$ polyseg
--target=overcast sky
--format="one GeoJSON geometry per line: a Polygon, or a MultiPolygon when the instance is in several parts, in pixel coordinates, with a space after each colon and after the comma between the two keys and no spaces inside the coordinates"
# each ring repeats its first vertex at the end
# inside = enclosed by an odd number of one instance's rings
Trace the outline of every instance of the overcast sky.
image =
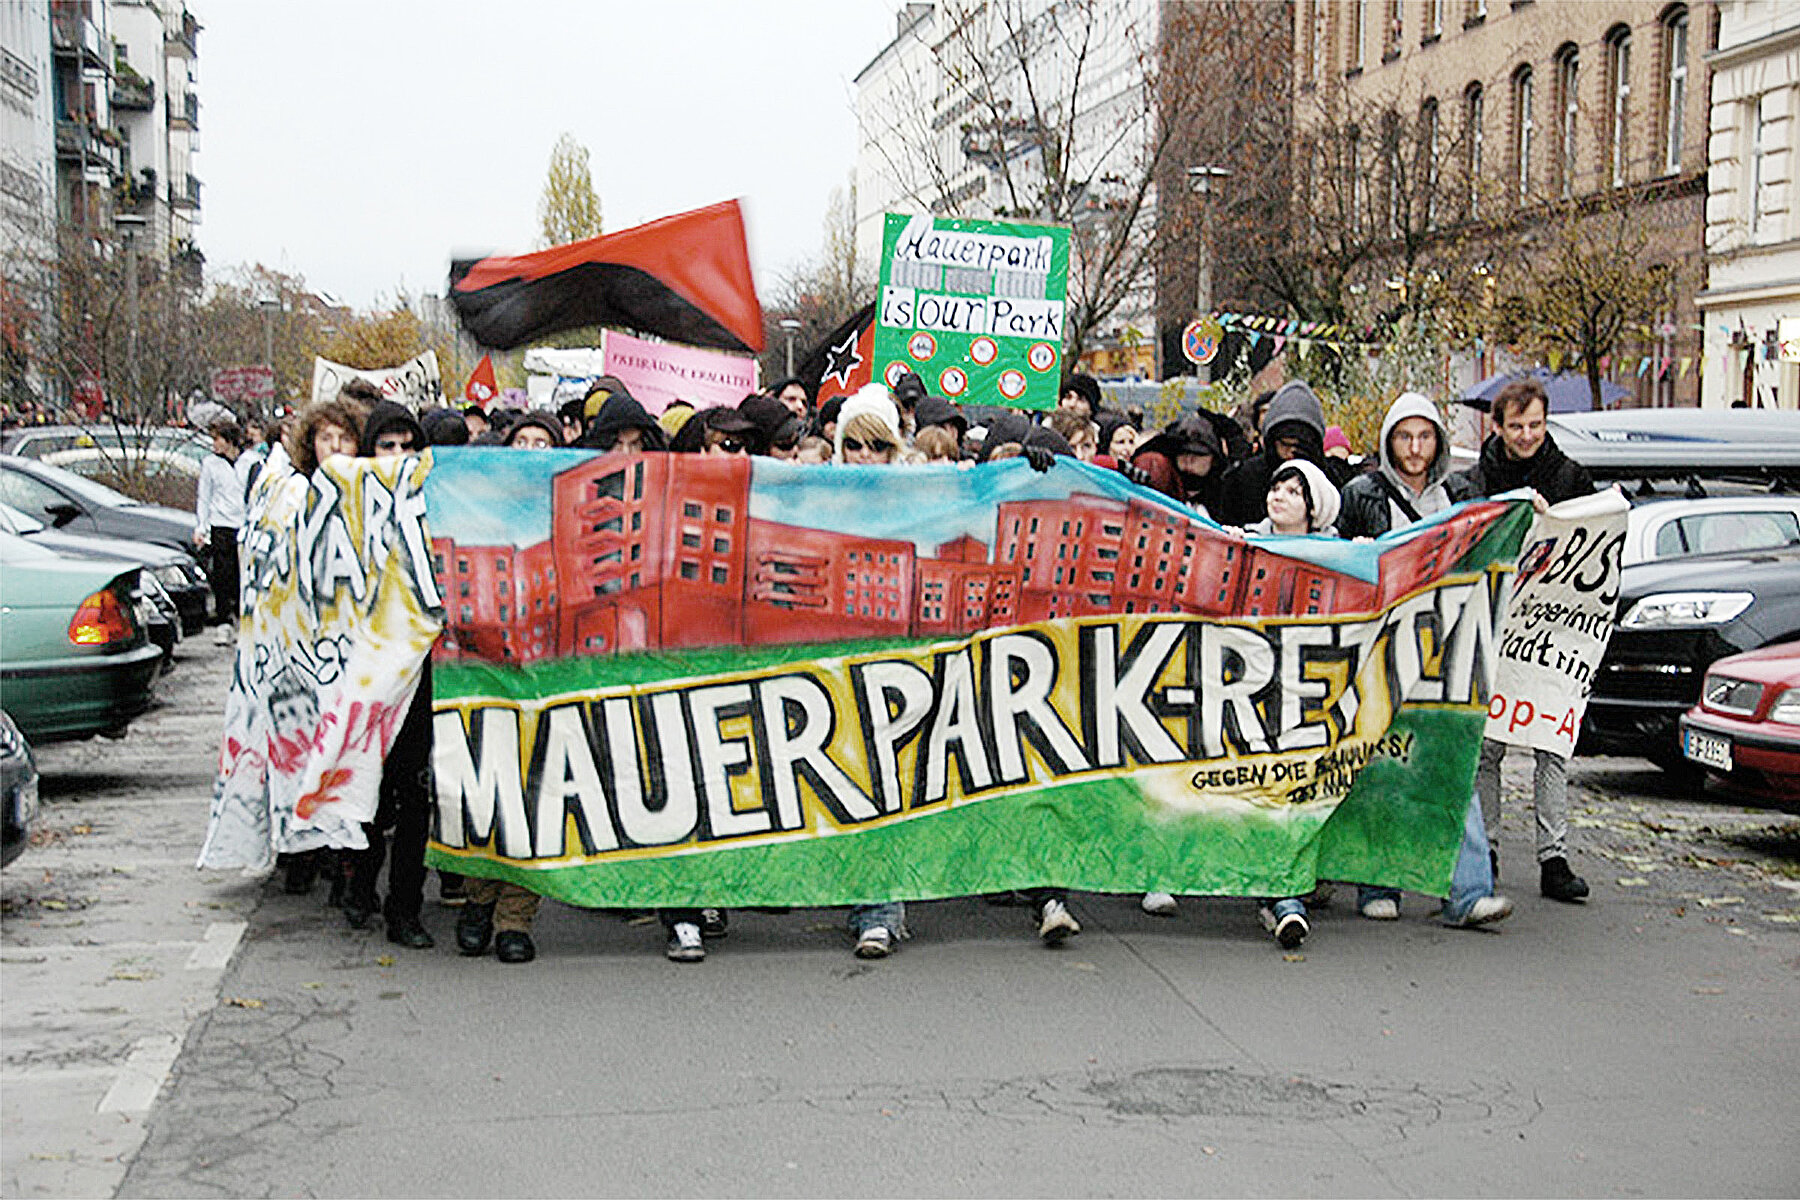
{"type": "Polygon", "coordinates": [[[257,262],[303,275],[311,287],[363,308],[397,292],[442,292],[452,253],[536,249],[538,201],[553,143],[566,130],[587,146],[608,232],[733,197],[743,198],[757,285],[767,296],[781,271],[818,252],[828,193],[848,180],[855,158],[852,78],[894,36],[893,0],[313,0],[187,0],[200,23],[200,151],[194,171],[205,187],[198,240],[212,269],[257,262]]]}

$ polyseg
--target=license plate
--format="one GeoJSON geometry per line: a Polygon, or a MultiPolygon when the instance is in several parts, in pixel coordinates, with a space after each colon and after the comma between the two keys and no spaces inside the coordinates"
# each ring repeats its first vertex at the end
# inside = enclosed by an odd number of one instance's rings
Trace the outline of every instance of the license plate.
{"type": "Polygon", "coordinates": [[[1685,754],[1689,759],[1726,772],[1732,769],[1732,748],[1730,739],[1707,734],[1696,730],[1690,729],[1685,731],[1685,754]]]}

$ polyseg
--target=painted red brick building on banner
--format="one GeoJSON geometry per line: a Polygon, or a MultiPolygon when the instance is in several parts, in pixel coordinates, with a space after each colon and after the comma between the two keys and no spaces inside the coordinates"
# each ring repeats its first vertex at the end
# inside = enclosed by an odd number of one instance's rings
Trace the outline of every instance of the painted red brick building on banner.
{"type": "Polygon", "coordinates": [[[818,643],[874,638],[961,636],[983,629],[1067,617],[1173,612],[1215,617],[1303,615],[1374,610],[1445,573],[1486,532],[1484,521],[1434,527],[1382,554],[1381,587],[1210,528],[1154,501],[1087,494],[999,503],[992,544],[965,534],[920,557],[914,542],[783,524],[749,516],[752,459],[651,453],[596,457],[554,476],[550,539],[529,546],[460,544],[434,537],[434,564],[449,616],[438,656],[522,664],[554,657],[716,645],[818,643]]]}

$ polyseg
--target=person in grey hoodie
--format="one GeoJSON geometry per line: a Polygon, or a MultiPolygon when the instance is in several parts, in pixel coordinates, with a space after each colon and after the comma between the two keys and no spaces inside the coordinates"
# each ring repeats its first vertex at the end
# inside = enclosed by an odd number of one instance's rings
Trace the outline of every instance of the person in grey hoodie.
{"type": "Polygon", "coordinates": [[[1342,508],[1338,524],[1340,534],[1346,538],[1377,537],[1450,507],[1452,501],[1445,485],[1452,463],[1449,435],[1437,406],[1427,397],[1417,392],[1405,392],[1389,407],[1382,426],[1377,469],[1354,476],[1342,489],[1342,508]]]}
{"type": "Polygon", "coordinates": [[[1267,517],[1266,498],[1274,473],[1284,463],[1299,457],[1323,469],[1334,488],[1341,488],[1351,475],[1349,464],[1325,456],[1323,447],[1326,425],[1322,405],[1313,390],[1304,382],[1296,381],[1283,385],[1265,409],[1262,430],[1262,450],[1238,462],[1224,478],[1218,510],[1210,514],[1223,525],[1246,527],[1267,517]]]}
{"type": "MultiPolygon", "coordinates": [[[[1450,507],[1453,502],[1445,484],[1452,468],[1449,435],[1437,405],[1420,393],[1407,391],[1393,401],[1383,421],[1376,470],[1358,475],[1343,487],[1338,531],[1346,537],[1376,537],[1405,527],[1450,507]]],[[[1510,899],[1495,895],[1490,848],[1480,807],[1472,798],[1465,816],[1464,837],[1443,919],[1457,926],[1487,925],[1504,919],[1513,911],[1510,899]]],[[[1371,920],[1393,920],[1399,918],[1400,891],[1358,885],[1358,912],[1371,920]]]]}

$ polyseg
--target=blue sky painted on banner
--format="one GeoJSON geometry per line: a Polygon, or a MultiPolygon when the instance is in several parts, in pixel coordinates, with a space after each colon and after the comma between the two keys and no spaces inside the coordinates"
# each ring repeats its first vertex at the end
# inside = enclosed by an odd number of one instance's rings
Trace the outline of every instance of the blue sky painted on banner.
{"type": "MultiPolygon", "coordinates": [[[[911,540],[921,555],[934,555],[938,546],[967,533],[992,548],[995,537],[995,506],[1009,500],[1059,499],[1078,492],[1124,500],[1146,495],[1171,508],[1166,498],[1137,487],[1116,472],[1061,459],[1051,472],[1037,473],[1021,458],[970,470],[938,465],[906,467],[798,466],[759,457],[754,463],[750,511],[753,518],[868,537],[911,540]]],[[[462,545],[532,545],[550,538],[552,478],[593,454],[584,450],[515,451],[507,448],[437,448],[433,451],[436,465],[427,481],[428,518],[434,535],[450,537],[462,545]]],[[[1282,552],[1370,580],[1375,579],[1375,546],[1316,538],[1269,538],[1264,541],[1282,552]]]]}

